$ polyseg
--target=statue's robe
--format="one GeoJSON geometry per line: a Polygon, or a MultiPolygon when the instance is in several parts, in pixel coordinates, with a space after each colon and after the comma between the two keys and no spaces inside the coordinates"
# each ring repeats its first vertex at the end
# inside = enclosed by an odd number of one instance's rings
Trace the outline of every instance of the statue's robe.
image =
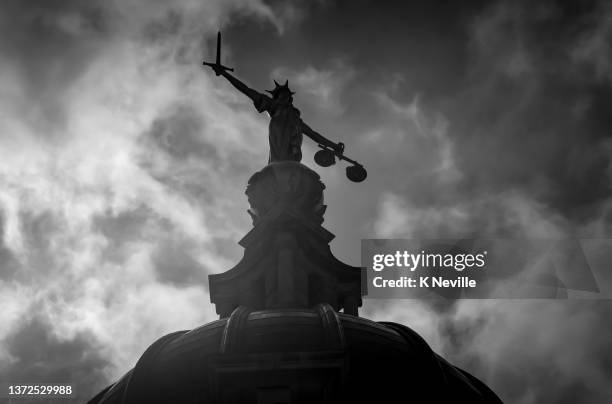
{"type": "Polygon", "coordinates": [[[270,149],[269,162],[288,161],[293,161],[300,162],[302,158],[301,147],[303,136],[302,121],[300,115],[300,111],[293,106],[291,102],[281,102],[274,99],[263,94],[258,93],[254,100],[255,107],[260,113],[266,111],[271,117],[269,125],[269,141],[270,149]]]}

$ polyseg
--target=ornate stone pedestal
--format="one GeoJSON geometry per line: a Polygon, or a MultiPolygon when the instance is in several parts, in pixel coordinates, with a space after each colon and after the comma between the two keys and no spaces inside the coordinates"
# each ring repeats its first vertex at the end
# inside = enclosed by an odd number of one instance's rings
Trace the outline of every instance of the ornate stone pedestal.
{"type": "Polygon", "coordinates": [[[286,204],[317,224],[323,223],[323,216],[326,207],[323,203],[323,191],[325,187],[317,173],[300,163],[288,161],[271,163],[252,176],[249,180],[246,192],[250,206],[249,213],[253,219],[253,224],[257,225],[260,219],[278,204],[286,204]]]}
{"type": "Polygon", "coordinates": [[[239,242],[245,249],[244,257],[235,267],[224,273],[209,276],[211,300],[216,306],[217,313],[223,318],[229,316],[235,308],[242,305],[254,309],[289,308],[308,308],[320,303],[328,303],[336,310],[355,315],[361,303],[362,290],[361,285],[362,273],[360,268],[349,266],[336,259],[331,252],[329,243],[335,236],[321,226],[325,209],[323,202],[324,187],[317,173],[297,162],[279,162],[270,164],[251,177],[246,192],[250,205],[249,213],[253,219],[254,228],[239,242]]]}

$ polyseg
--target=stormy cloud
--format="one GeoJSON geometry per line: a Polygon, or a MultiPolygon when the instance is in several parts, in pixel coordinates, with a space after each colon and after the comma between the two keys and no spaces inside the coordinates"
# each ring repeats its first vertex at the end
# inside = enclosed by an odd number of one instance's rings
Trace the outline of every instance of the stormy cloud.
{"type": "MultiPolygon", "coordinates": [[[[316,145],[304,143],[304,163],[318,170],[326,184],[326,227],[337,235],[331,247],[340,259],[358,266],[360,238],[421,237],[592,238],[588,257],[602,287],[612,284],[607,264],[612,218],[610,106],[612,99],[612,9],[604,2],[484,2],[314,1],[126,1],[5,1],[0,8],[0,232],[0,379],[14,382],[72,381],[85,398],[125,373],[153,340],[171,331],[194,328],[217,317],[208,297],[207,274],[229,270],[243,253],[237,242],[251,227],[244,190],[248,177],[267,162],[267,117],[257,114],[251,103],[200,64],[213,56],[216,31],[224,31],[224,63],[236,68],[236,75],[259,91],[272,88],[272,79],[288,80],[304,120],[316,131],[347,145],[346,153],[368,167],[369,177],[363,184],[348,183],[341,168],[316,168],[311,158],[316,145]]],[[[608,300],[366,301],[361,313],[373,319],[399,321],[417,330],[439,352],[487,382],[505,401],[523,403],[606,402],[612,397],[608,382],[612,374],[608,300]]]]}

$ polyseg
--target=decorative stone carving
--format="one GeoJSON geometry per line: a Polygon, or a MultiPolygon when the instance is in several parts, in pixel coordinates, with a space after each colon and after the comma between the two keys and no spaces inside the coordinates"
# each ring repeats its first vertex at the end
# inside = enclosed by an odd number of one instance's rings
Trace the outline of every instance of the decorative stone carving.
{"type": "Polygon", "coordinates": [[[283,204],[296,210],[317,224],[323,223],[323,217],[326,207],[323,203],[323,191],[325,187],[317,173],[301,163],[290,161],[283,161],[269,164],[250,178],[246,191],[250,207],[248,211],[253,220],[253,224],[257,225],[262,217],[278,204],[283,204]]]}

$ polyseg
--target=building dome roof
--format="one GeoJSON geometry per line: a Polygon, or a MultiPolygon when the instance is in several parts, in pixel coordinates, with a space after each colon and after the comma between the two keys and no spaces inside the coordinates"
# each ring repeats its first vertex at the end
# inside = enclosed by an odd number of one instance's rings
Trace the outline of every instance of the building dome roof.
{"type": "Polygon", "coordinates": [[[467,402],[472,403],[501,402],[485,385],[467,373],[451,365],[433,352],[422,338],[408,327],[393,323],[378,323],[358,317],[335,312],[329,305],[322,304],[312,309],[281,309],[252,311],[244,307],[237,308],[230,317],[212,322],[190,331],[181,331],[164,336],[150,346],[133,369],[90,402],[100,404],[154,402],[181,403],[228,403],[243,402],[266,403],[361,402],[368,400],[387,402],[402,397],[413,400],[467,402]]]}

